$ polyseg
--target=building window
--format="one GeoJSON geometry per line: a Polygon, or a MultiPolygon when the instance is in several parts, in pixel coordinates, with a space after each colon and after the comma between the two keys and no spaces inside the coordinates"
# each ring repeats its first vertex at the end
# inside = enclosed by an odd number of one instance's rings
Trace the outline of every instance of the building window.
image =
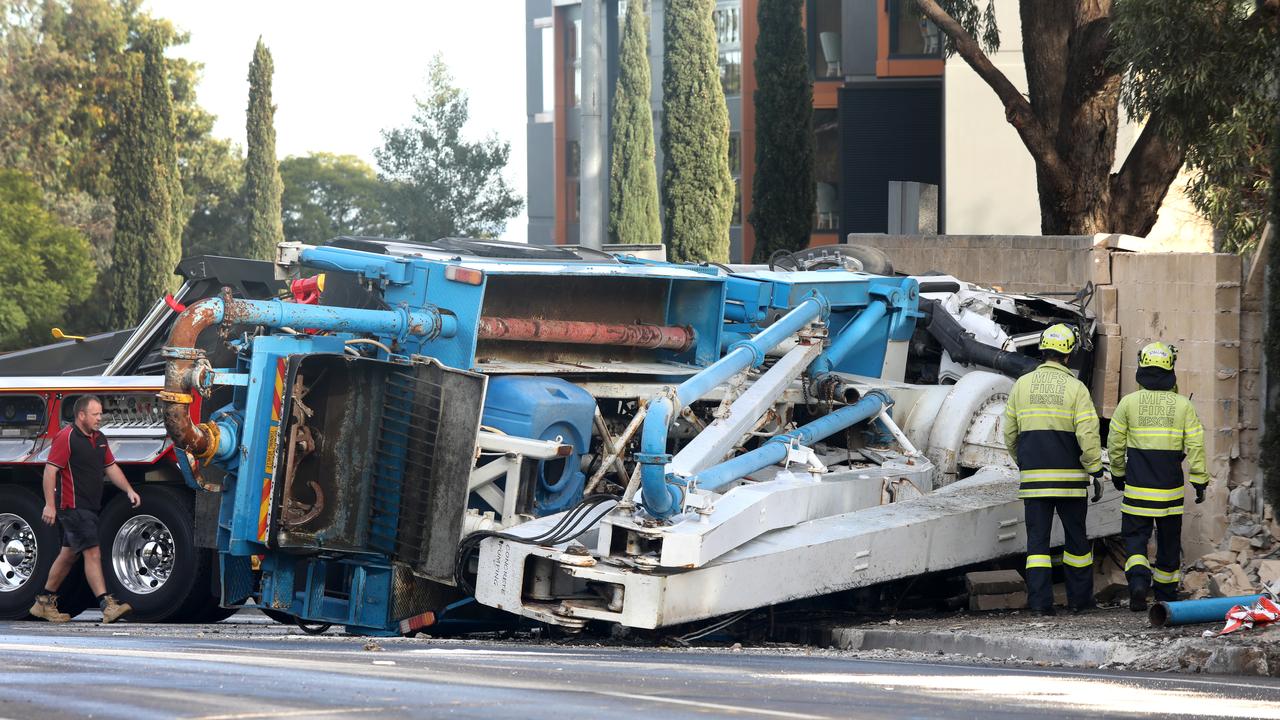
{"type": "Polygon", "coordinates": [[[939,28],[921,14],[914,0],[889,0],[889,57],[941,58],[942,54],[942,34],[939,28]]]}
{"type": "Polygon", "coordinates": [[[742,189],[741,174],[742,170],[741,155],[741,132],[731,132],[729,136],[728,155],[728,163],[733,178],[735,190],[734,206],[732,213],[731,226],[742,226],[742,189]]]}
{"type": "Polygon", "coordinates": [[[580,217],[581,191],[579,180],[580,172],[580,143],[576,140],[566,140],[565,172],[568,195],[573,201],[569,218],[570,223],[577,223],[580,217]]]}
{"type": "Polygon", "coordinates": [[[814,0],[810,6],[812,31],[810,35],[813,45],[811,49],[811,70],[815,79],[841,79],[843,74],[842,63],[842,0],[814,0]]]}
{"type": "Polygon", "coordinates": [[[741,6],[739,0],[718,0],[713,17],[717,36],[721,85],[727,98],[741,95],[741,66],[742,62],[741,41],[741,6]]]}
{"type": "Polygon", "coordinates": [[[568,85],[572,88],[569,107],[580,107],[582,76],[582,40],[581,36],[582,24],[581,18],[575,18],[566,28],[566,71],[570,76],[568,85]]]}
{"type": "Polygon", "coordinates": [[[838,231],[840,227],[839,191],[840,169],[839,160],[840,156],[837,110],[815,110],[813,116],[816,193],[814,228],[819,231],[838,231]]]}

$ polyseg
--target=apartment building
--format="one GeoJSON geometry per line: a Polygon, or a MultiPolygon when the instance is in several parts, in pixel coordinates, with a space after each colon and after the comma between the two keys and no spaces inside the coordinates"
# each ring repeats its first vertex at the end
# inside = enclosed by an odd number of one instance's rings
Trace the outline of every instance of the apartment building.
{"type": "MultiPolygon", "coordinates": [[[[941,232],[947,230],[944,137],[944,63],[941,32],[917,12],[913,0],[806,0],[804,18],[813,91],[817,182],[812,237],[813,244],[833,243],[853,232],[941,232]]],[[[529,241],[542,244],[589,243],[603,234],[608,212],[609,113],[617,75],[618,46],[626,0],[526,0],[529,241]]],[[[755,237],[748,222],[755,151],[753,92],[758,0],[717,0],[714,11],[721,81],[730,114],[730,165],[738,187],[731,231],[731,258],[736,261],[751,257],[755,237]]],[[[650,0],[650,61],[653,83],[651,102],[659,150],[658,171],[662,177],[661,136],[664,0],[650,0]]]]}

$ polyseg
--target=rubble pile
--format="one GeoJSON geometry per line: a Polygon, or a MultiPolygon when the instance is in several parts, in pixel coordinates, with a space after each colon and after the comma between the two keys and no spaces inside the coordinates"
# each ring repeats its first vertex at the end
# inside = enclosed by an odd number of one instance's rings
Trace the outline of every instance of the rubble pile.
{"type": "Polygon", "coordinates": [[[1251,511],[1255,488],[1242,486],[1233,489],[1230,494],[1228,535],[1223,539],[1217,551],[1209,553],[1189,565],[1183,576],[1183,589],[1191,594],[1191,599],[1245,595],[1260,591],[1265,587],[1280,580],[1280,523],[1276,522],[1273,509],[1267,504],[1260,516],[1251,511]]]}

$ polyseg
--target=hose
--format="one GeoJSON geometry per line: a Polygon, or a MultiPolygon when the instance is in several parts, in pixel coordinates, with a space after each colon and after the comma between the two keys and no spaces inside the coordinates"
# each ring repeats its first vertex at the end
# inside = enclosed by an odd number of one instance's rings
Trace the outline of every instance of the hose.
{"type": "Polygon", "coordinates": [[[1027,374],[1040,365],[1039,360],[1026,355],[1003,350],[979,341],[934,299],[921,298],[919,308],[924,316],[924,327],[943,347],[955,362],[967,365],[972,364],[993,369],[1014,378],[1027,374]]]}
{"type": "Polygon", "coordinates": [[[483,540],[494,537],[523,544],[554,546],[572,541],[589,530],[616,506],[617,497],[607,494],[598,494],[585,497],[582,502],[567,512],[552,528],[537,536],[525,537],[499,531],[480,531],[467,536],[459,544],[455,558],[454,579],[459,589],[472,597],[475,593],[474,585],[467,576],[467,566],[470,558],[483,540]],[[604,511],[584,523],[582,521],[590,516],[591,511],[603,505],[607,505],[604,511]]]}

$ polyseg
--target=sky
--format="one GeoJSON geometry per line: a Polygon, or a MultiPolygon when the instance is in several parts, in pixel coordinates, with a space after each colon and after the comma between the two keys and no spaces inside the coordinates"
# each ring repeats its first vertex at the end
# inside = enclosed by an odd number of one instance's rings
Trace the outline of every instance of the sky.
{"type": "MultiPolygon", "coordinates": [[[[474,140],[493,134],[512,145],[506,180],[523,198],[526,194],[524,3],[519,0],[309,0],[148,0],[146,6],[154,16],[166,18],[190,34],[190,42],[169,52],[205,65],[197,92],[201,105],[217,116],[214,134],[244,145],[249,63],[259,35],[270,49],[274,61],[273,98],[277,108],[275,119],[278,158],[315,152],[355,155],[374,165],[373,150],[381,144],[381,130],[409,124],[414,110],[414,97],[424,91],[430,58],[440,52],[458,84],[470,97],[470,135],[474,140]]],[[[509,222],[503,240],[526,241],[527,219],[523,213],[509,222]]]]}

